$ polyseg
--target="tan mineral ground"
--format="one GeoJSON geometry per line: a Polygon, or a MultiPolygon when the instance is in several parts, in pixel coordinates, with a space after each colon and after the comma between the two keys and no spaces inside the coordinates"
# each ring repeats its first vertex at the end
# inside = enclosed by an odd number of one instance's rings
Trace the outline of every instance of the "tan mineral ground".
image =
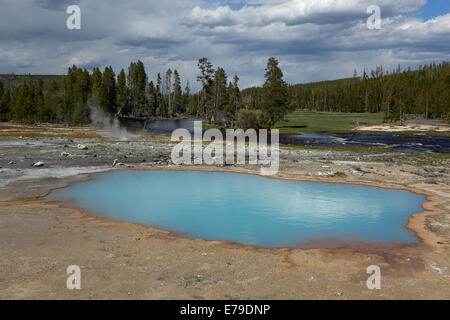
{"type": "Polygon", "coordinates": [[[102,219],[76,208],[71,208],[45,197],[51,189],[62,187],[73,181],[88,179],[88,174],[107,170],[146,169],[176,170],[181,169],[226,170],[250,173],[258,172],[257,166],[199,167],[177,167],[170,162],[171,144],[168,137],[143,134],[137,134],[131,142],[104,137],[102,130],[81,128],[42,128],[11,126],[4,124],[0,128],[0,299],[450,299],[450,213],[449,158],[441,155],[411,155],[395,152],[357,152],[281,147],[279,178],[356,183],[406,189],[427,194],[429,201],[423,206],[430,211],[413,215],[408,226],[422,239],[419,244],[396,246],[371,246],[363,244],[314,243],[311,249],[274,248],[269,249],[226,242],[184,238],[170,232],[144,226],[102,219]],[[81,269],[81,290],[69,290],[66,286],[68,265],[78,265],[81,269]],[[381,290],[369,290],[365,283],[370,275],[365,271],[371,264],[381,267],[381,290]],[[117,158],[119,165],[111,166],[117,158]],[[41,166],[33,167],[39,161],[41,166]]]}

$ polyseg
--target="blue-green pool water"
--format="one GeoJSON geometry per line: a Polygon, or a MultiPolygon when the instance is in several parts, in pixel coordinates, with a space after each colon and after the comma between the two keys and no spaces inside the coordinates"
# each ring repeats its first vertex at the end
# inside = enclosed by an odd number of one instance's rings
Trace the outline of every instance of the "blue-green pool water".
{"type": "Polygon", "coordinates": [[[155,226],[163,229],[181,233],[187,237],[211,240],[224,240],[267,247],[297,247],[306,242],[324,239],[339,239],[346,241],[410,243],[419,241],[414,233],[405,227],[411,214],[424,211],[421,206],[426,200],[425,196],[406,191],[385,189],[356,185],[314,182],[277,180],[251,175],[220,172],[176,171],[123,171],[96,175],[90,181],[75,183],[66,188],[54,191],[52,197],[72,198],[78,206],[91,210],[104,217],[122,221],[155,226]]]}

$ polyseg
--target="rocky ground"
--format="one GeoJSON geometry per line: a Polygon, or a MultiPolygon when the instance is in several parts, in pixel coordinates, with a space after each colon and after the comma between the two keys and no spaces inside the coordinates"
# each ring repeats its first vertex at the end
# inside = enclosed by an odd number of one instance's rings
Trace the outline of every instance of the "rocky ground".
{"type": "MultiPolygon", "coordinates": [[[[411,189],[428,194],[433,203],[428,205],[433,212],[418,215],[411,219],[410,225],[423,240],[421,244],[396,248],[340,247],[332,249],[266,249],[198,239],[184,239],[165,231],[131,224],[102,220],[73,208],[65,208],[43,197],[51,188],[62,187],[68,183],[87,178],[84,174],[126,168],[149,169],[173,169],[179,167],[171,163],[170,156],[173,146],[168,137],[137,133],[132,136],[132,140],[118,140],[102,130],[89,128],[25,127],[2,125],[0,135],[0,299],[119,298],[255,299],[388,299],[401,298],[450,299],[450,228],[449,157],[445,155],[410,155],[394,152],[334,151],[288,147],[281,148],[279,177],[374,184],[411,189]],[[368,290],[365,283],[368,277],[365,269],[374,263],[382,267],[382,290],[368,290]],[[82,290],[67,290],[66,285],[66,268],[70,265],[80,265],[82,272],[82,290]]],[[[257,171],[260,167],[248,166],[198,167],[207,170],[218,169],[222,170],[257,171]]]]}

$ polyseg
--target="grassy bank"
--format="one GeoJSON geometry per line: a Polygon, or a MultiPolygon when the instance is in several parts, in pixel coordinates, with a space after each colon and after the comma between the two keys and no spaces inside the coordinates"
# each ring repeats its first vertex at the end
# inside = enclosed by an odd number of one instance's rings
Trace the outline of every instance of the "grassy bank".
{"type": "MultiPolygon", "coordinates": [[[[286,116],[285,120],[281,121],[276,124],[276,128],[280,129],[280,134],[297,134],[302,132],[319,133],[343,133],[354,132],[353,129],[357,127],[375,126],[383,124],[384,113],[342,113],[316,112],[296,111],[286,116]]],[[[385,134],[410,135],[415,135],[419,134],[424,135],[450,136],[450,132],[440,131],[419,131],[409,130],[388,132],[390,131],[378,131],[373,130],[360,132],[367,132],[385,134]]],[[[399,123],[392,123],[392,125],[399,125],[399,123]]]]}
{"type": "Polygon", "coordinates": [[[358,125],[362,126],[375,125],[379,125],[383,123],[383,113],[336,113],[314,112],[296,111],[286,116],[285,120],[277,123],[276,127],[280,129],[280,134],[296,134],[302,132],[313,132],[317,133],[324,132],[341,133],[350,132],[358,125]]]}

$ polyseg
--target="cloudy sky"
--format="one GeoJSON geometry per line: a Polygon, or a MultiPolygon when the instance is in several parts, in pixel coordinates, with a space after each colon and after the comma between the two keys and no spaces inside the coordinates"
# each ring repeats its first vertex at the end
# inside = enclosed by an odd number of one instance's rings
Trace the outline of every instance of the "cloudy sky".
{"type": "Polygon", "coordinates": [[[450,0],[224,0],[220,1],[202,0],[0,0],[0,73],[62,74],[72,64],[89,69],[111,65],[117,72],[139,59],[143,61],[150,78],[170,68],[178,70],[185,81],[190,79],[193,89],[199,88],[195,80],[198,71],[196,64],[199,57],[208,57],[214,65],[224,67],[230,77],[237,73],[241,79],[241,87],[262,84],[265,65],[269,56],[278,58],[288,83],[300,83],[353,76],[353,69],[373,68],[379,64],[391,70],[398,65],[415,67],[421,64],[450,59],[450,0]],[[66,7],[75,4],[81,7],[81,30],[68,30],[66,7]],[[380,31],[367,28],[367,9],[371,4],[381,7],[382,24],[380,31]]]}

